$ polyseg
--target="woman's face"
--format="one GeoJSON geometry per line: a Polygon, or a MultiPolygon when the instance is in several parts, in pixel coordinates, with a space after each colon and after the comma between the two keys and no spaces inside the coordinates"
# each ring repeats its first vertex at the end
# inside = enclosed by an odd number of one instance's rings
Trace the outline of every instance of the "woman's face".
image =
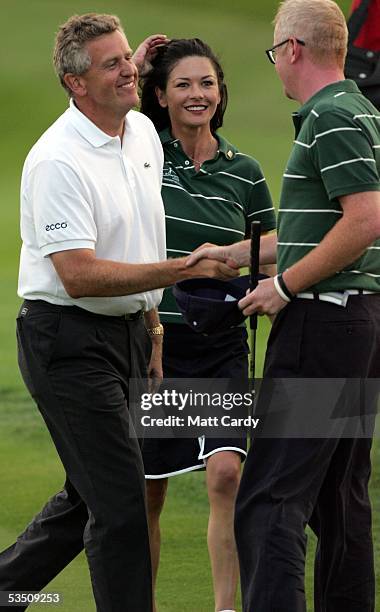
{"type": "Polygon", "coordinates": [[[165,91],[155,90],[159,103],[162,107],[167,107],[171,123],[172,129],[187,127],[198,127],[210,124],[212,118],[220,101],[220,95],[217,77],[213,64],[208,58],[196,56],[190,56],[180,60],[173,68],[169,74],[165,91]]]}

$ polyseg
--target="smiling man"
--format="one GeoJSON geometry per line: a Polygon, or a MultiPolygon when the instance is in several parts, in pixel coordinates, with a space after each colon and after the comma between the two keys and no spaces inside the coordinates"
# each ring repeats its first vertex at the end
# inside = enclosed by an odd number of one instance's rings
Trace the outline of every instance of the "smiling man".
{"type": "Polygon", "coordinates": [[[0,554],[0,591],[38,591],[51,580],[85,547],[98,612],[149,612],[152,608],[150,558],[144,494],[145,486],[139,446],[129,425],[127,406],[130,378],[146,377],[147,373],[158,380],[162,376],[161,355],[163,330],[156,311],[164,287],[188,276],[216,276],[226,279],[239,273],[222,263],[203,262],[188,270],[182,258],[165,262],[165,232],[161,188],[163,153],[151,120],[131,109],[138,104],[136,68],[127,39],[116,16],[89,14],[70,18],[58,31],[54,54],[55,69],[70,98],[70,108],[46,131],[32,149],[24,165],[21,189],[21,230],[23,243],[20,263],[19,294],[24,300],[18,319],[19,364],[24,380],[46,423],[68,476],[64,489],[52,498],[12,546],[0,554]]]}

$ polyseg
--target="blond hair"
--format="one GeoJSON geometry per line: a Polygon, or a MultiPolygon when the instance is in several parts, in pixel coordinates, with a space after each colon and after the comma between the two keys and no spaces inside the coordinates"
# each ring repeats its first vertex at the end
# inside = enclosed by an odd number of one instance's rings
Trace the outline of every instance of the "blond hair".
{"type": "Polygon", "coordinates": [[[348,33],[345,18],[339,6],[332,0],[284,0],[279,7],[274,22],[275,28],[280,42],[292,36],[302,39],[306,44],[314,61],[324,65],[336,64],[343,69],[347,48],[348,33]]]}
{"type": "Polygon", "coordinates": [[[104,14],[89,13],[82,15],[75,15],[69,18],[65,23],[61,25],[56,35],[53,58],[54,67],[62,85],[71,96],[71,91],[64,82],[64,75],[70,73],[79,76],[85,73],[89,68],[91,64],[91,58],[86,48],[86,43],[104,34],[112,33],[116,31],[124,32],[117,16],[104,14]]]}

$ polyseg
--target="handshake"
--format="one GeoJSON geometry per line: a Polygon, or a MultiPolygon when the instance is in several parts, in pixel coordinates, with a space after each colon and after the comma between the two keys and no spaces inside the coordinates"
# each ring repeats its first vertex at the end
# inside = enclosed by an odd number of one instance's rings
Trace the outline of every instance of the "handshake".
{"type": "Polygon", "coordinates": [[[191,266],[203,259],[207,259],[222,262],[228,267],[234,270],[249,265],[250,247],[250,240],[246,240],[227,246],[216,246],[210,243],[206,243],[197,248],[187,259],[186,264],[187,266],[191,266]]]}
{"type": "MultiPolygon", "coordinates": [[[[216,246],[207,242],[199,247],[185,259],[185,266],[187,270],[194,268],[194,276],[213,278],[228,281],[239,276],[239,268],[251,265],[251,240],[245,240],[226,246],[216,246]]],[[[238,301],[238,306],[245,317],[256,313],[260,315],[273,315],[280,311],[287,303],[279,294],[272,277],[259,281],[257,288],[252,291],[248,290],[246,295],[238,301]]],[[[270,234],[261,237],[260,246],[260,256],[258,264],[263,265],[273,265],[276,261],[277,239],[276,234],[270,234]]]]}
{"type": "Polygon", "coordinates": [[[215,278],[226,281],[239,276],[239,268],[249,265],[249,240],[226,246],[218,246],[208,243],[203,244],[187,257],[185,261],[185,265],[187,269],[194,267],[199,270],[200,276],[215,278]],[[202,270],[205,274],[201,274],[202,270]]]}

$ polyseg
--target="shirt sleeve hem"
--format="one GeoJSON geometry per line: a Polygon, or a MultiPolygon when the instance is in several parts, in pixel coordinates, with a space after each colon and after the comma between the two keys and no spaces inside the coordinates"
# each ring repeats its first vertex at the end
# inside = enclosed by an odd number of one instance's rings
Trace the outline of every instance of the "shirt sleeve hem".
{"type": "Polygon", "coordinates": [[[54,253],[67,250],[80,249],[88,249],[95,250],[95,242],[88,240],[82,240],[74,239],[76,240],[65,241],[49,244],[44,245],[40,248],[42,256],[46,257],[54,253]]]}
{"type": "Polygon", "coordinates": [[[380,191],[380,183],[358,184],[348,186],[344,186],[335,189],[329,192],[329,196],[330,200],[337,198],[341,196],[370,191],[380,191]]]}

